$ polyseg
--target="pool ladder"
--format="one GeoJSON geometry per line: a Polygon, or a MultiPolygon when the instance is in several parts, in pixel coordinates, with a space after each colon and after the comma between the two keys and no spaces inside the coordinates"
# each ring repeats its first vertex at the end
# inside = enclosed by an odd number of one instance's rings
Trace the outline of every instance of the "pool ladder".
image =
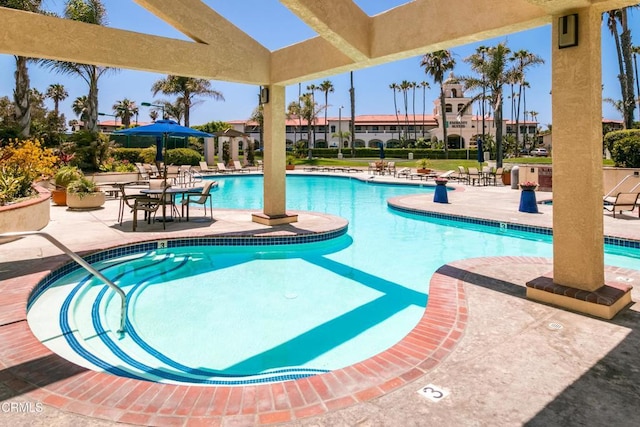
{"type": "Polygon", "coordinates": [[[9,232],[0,234],[0,238],[7,237],[15,237],[40,236],[48,240],[58,248],[90,273],[101,280],[117,293],[121,299],[121,306],[120,327],[117,332],[122,335],[125,331],[125,326],[127,309],[126,296],[123,290],[97,270],[82,258],[66,246],[49,234],[44,232],[36,231],[22,231],[18,232],[9,232]]]}

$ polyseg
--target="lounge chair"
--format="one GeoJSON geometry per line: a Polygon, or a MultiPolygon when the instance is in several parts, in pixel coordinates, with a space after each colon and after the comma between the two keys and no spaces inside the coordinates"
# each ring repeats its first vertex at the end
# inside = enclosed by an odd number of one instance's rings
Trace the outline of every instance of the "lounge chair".
{"type": "Polygon", "coordinates": [[[207,199],[209,201],[210,215],[213,221],[212,210],[212,196],[210,192],[211,188],[217,182],[209,180],[205,182],[203,189],[201,193],[187,193],[185,198],[182,201],[182,211],[184,217],[184,207],[187,206],[187,221],[189,221],[189,205],[192,203],[200,204],[204,206],[204,211],[205,217],[207,212],[206,203],[207,199]]]}
{"type": "Polygon", "coordinates": [[[624,211],[633,211],[635,207],[639,207],[638,216],[640,219],[640,193],[626,193],[620,192],[614,197],[605,197],[604,200],[603,208],[613,213],[614,219],[616,215],[616,211],[619,211],[619,215],[624,211]]]}
{"type": "Polygon", "coordinates": [[[408,179],[411,174],[411,169],[407,167],[399,169],[396,173],[396,177],[401,177],[403,176],[408,179]]]}
{"type": "Polygon", "coordinates": [[[200,161],[199,164],[200,169],[200,173],[205,174],[214,173],[217,171],[214,169],[210,168],[206,162],[204,161],[200,161]]]}
{"type": "Polygon", "coordinates": [[[257,160],[256,163],[258,170],[259,171],[263,171],[264,169],[263,161],[261,160],[257,160]]]}
{"type": "Polygon", "coordinates": [[[148,172],[145,167],[141,164],[136,163],[136,167],[138,170],[138,175],[139,173],[138,180],[141,181],[148,182],[150,178],[150,176],[148,172]]]}
{"type": "Polygon", "coordinates": [[[229,173],[233,171],[229,169],[225,166],[225,164],[221,162],[220,162],[218,163],[217,164],[217,168],[219,173],[229,173]]]}
{"type": "Polygon", "coordinates": [[[240,172],[245,173],[243,172],[248,172],[250,171],[248,167],[243,167],[240,162],[241,161],[236,160],[234,161],[233,162],[234,167],[233,171],[240,172]]]}
{"type": "Polygon", "coordinates": [[[455,179],[455,177],[453,174],[456,172],[453,170],[449,170],[445,172],[438,175],[437,178],[451,179],[455,179]]]}

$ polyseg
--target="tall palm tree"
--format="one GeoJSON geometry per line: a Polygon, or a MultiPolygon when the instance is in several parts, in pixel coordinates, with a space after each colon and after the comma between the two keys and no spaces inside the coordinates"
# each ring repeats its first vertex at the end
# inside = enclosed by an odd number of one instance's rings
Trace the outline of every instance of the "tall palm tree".
{"type": "Polygon", "coordinates": [[[325,115],[324,113],[325,118],[324,135],[325,141],[328,145],[328,125],[327,121],[328,107],[328,95],[330,92],[334,92],[334,86],[330,80],[324,80],[319,86],[319,90],[324,93],[325,99],[325,115]]]}
{"type": "MultiPolygon", "coordinates": [[[[19,56],[14,56],[16,62],[15,81],[15,86],[13,95],[14,107],[14,116],[19,128],[19,135],[25,138],[29,137],[31,124],[31,106],[29,100],[30,86],[30,82],[27,64],[30,58],[19,56]]],[[[36,13],[41,13],[41,8],[42,0],[1,0],[0,6],[15,9],[36,13]]]]}
{"type": "Polygon", "coordinates": [[[72,105],[72,110],[79,118],[82,122],[82,128],[87,130],[87,115],[88,117],[89,104],[87,96],[81,96],[75,99],[72,105]]]}
{"type": "Polygon", "coordinates": [[[122,124],[125,128],[129,128],[131,124],[131,116],[139,114],[139,109],[135,102],[125,98],[122,100],[116,101],[112,108],[115,113],[115,116],[121,118],[122,124]]]}
{"type": "MultiPolygon", "coordinates": [[[[298,122],[300,125],[301,115],[300,113],[301,109],[301,105],[299,100],[291,102],[287,107],[286,117],[289,121],[293,119],[298,118],[298,122]]],[[[297,134],[298,126],[294,126],[294,147],[298,141],[297,140],[297,134]]],[[[300,127],[301,129],[301,124],[300,127]]]]}
{"type": "Polygon", "coordinates": [[[313,92],[309,92],[302,95],[300,101],[300,116],[307,121],[308,149],[308,156],[310,160],[312,157],[313,142],[312,141],[312,126],[317,116],[318,110],[317,106],[314,100],[313,92]]]}
{"type": "Polygon", "coordinates": [[[157,119],[159,115],[158,111],[156,110],[151,110],[148,114],[152,121],[155,122],[157,119]]]}
{"type": "Polygon", "coordinates": [[[401,91],[403,95],[403,100],[405,116],[404,133],[404,142],[406,142],[408,138],[408,129],[409,125],[408,112],[408,92],[411,87],[411,82],[407,81],[408,80],[403,80],[399,86],[401,91]]]}
{"type": "Polygon", "coordinates": [[[54,103],[54,111],[56,116],[60,115],[59,114],[59,103],[68,97],[68,93],[62,84],[50,84],[46,92],[46,97],[52,99],[54,103]]]}
{"type": "Polygon", "coordinates": [[[178,100],[182,105],[181,111],[184,116],[184,125],[189,127],[190,123],[190,111],[192,107],[202,102],[202,100],[196,100],[196,98],[205,96],[214,98],[215,100],[224,101],[224,97],[222,93],[212,88],[211,82],[207,80],[171,75],[168,76],[155,82],[152,86],[152,91],[154,96],[160,92],[166,95],[179,95],[178,100]]]}
{"type": "Polygon", "coordinates": [[[632,50],[634,65],[634,69],[635,73],[634,74],[636,86],[636,94],[634,95],[638,104],[639,118],[638,120],[640,121],[640,81],[638,78],[638,74],[637,55],[640,54],[640,46],[632,46],[632,50]]]}
{"type": "Polygon", "coordinates": [[[414,136],[413,138],[415,142],[417,139],[417,127],[415,109],[415,92],[418,85],[416,82],[411,82],[412,96],[412,103],[413,119],[414,136]]]}
{"type": "MultiPolygon", "coordinates": [[[[40,64],[46,68],[50,68],[62,74],[75,75],[80,77],[88,84],[89,88],[87,99],[87,106],[85,128],[92,132],[98,132],[98,81],[101,76],[112,68],[61,61],[47,60],[41,60],[40,64]]],[[[90,24],[103,26],[106,25],[107,19],[106,9],[100,0],[68,0],[65,6],[64,14],[65,18],[90,24]]]]}
{"type": "MultiPolygon", "coordinates": [[[[527,69],[533,66],[543,64],[544,60],[539,56],[532,53],[526,50],[522,49],[513,53],[509,60],[515,62],[515,66],[514,79],[518,85],[518,93],[516,109],[516,142],[515,146],[516,154],[518,153],[519,133],[519,128],[520,106],[522,101],[524,101],[524,95],[525,85],[529,84],[525,82],[526,72],[527,69]]],[[[526,104],[524,108],[526,109],[526,104]]]]}
{"type": "Polygon", "coordinates": [[[258,124],[260,132],[259,133],[260,142],[260,146],[263,146],[264,142],[264,107],[262,103],[259,103],[253,111],[249,119],[249,120],[254,121],[258,124]]]}
{"type": "Polygon", "coordinates": [[[448,144],[447,127],[446,114],[445,95],[443,86],[443,82],[446,72],[454,69],[455,65],[455,61],[451,54],[451,52],[447,50],[440,50],[432,53],[425,54],[422,59],[421,64],[425,69],[426,74],[430,75],[434,81],[436,83],[440,85],[440,105],[443,129],[443,137],[445,154],[445,158],[448,158],[448,144]]]}
{"type": "MultiPolygon", "coordinates": [[[[308,135],[309,145],[309,157],[311,160],[311,149],[314,148],[315,144],[316,135],[315,134],[316,129],[315,126],[315,121],[316,117],[315,114],[312,114],[313,123],[308,123],[308,128],[312,130],[313,134],[313,139],[308,135]]],[[[308,101],[312,105],[314,109],[316,108],[315,95],[315,91],[320,89],[320,87],[314,84],[309,84],[306,89],[310,95],[310,100],[308,101]]],[[[303,106],[303,109],[308,107],[303,106]]]]}
{"type": "MultiPolygon", "coordinates": [[[[502,149],[503,143],[503,86],[510,82],[515,69],[509,65],[509,57],[511,50],[507,47],[505,43],[501,43],[496,46],[488,48],[485,53],[483,60],[478,60],[479,56],[474,54],[464,59],[469,63],[472,70],[481,75],[480,79],[475,76],[461,77],[460,80],[464,82],[467,90],[481,89],[486,85],[487,92],[484,95],[493,108],[496,133],[496,159],[497,167],[502,167],[503,159],[503,153],[502,149]]],[[[468,103],[471,103],[482,97],[482,92],[468,103]]]]}
{"type": "Polygon", "coordinates": [[[628,24],[628,19],[627,8],[621,9],[616,9],[606,12],[607,20],[607,25],[614,39],[617,54],[619,73],[618,78],[620,83],[623,106],[624,106],[623,117],[625,128],[633,128],[633,116],[636,105],[636,100],[634,94],[634,79],[632,59],[632,50],[631,33],[628,24]]]}
{"type": "Polygon", "coordinates": [[[425,81],[419,82],[419,86],[422,87],[423,91],[422,110],[422,138],[426,137],[425,136],[425,123],[426,101],[426,89],[430,87],[429,83],[425,81]]]}
{"type": "Polygon", "coordinates": [[[394,100],[394,111],[396,116],[398,131],[398,137],[399,141],[401,139],[400,134],[400,125],[398,112],[397,105],[397,101],[396,94],[400,89],[398,84],[394,83],[393,83],[389,85],[389,88],[393,90],[394,100]]]}

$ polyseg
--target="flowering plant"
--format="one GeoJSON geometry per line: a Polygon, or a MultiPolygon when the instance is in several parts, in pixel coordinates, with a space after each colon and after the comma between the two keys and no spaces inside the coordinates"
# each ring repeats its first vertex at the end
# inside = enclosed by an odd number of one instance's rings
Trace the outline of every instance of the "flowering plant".
{"type": "Polygon", "coordinates": [[[529,181],[525,181],[527,182],[520,183],[520,186],[529,187],[534,187],[538,185],[536,182],[529,181]]]}
{"type": "Polygon", "coordinates": [[[438,183],[447,183],[449,179],[441,177],[437,177],[436,179],[435,177],[435,182],[438,183]]]}

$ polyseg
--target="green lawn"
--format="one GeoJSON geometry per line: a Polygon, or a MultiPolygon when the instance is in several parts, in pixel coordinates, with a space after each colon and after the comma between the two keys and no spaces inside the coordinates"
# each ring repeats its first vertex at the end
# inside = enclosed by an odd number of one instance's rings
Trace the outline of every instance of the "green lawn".
{"type": "MultiPolygon", "coordinates": [[[[340,160],[336,159],[313,158],[313,160],[301,159],[296,160],[296,165],[333,166],[348,166],[366,168],[369,162],[379,161],[379,158],[352,158],[346,157],[340,160]]],[[[449,170],[456,170],[458,166],[471,167],[478,167],[478,162],[474,159],[467,160],[465,159],[430,159],[428,168],[444,171],[449,170]]],[[[513,166],[517,164],[537,164],[541,165],[548,164],[552,164],[552,159],[549,157],[524,157],[520,158],[512,158],[504,159],[503,166],[513,166]]],[[[417,168],[419,165],[419,160],[413,160],[386,158],[385,161],[396,161],[396,167],[408,167],[417,168]]],[[[615,166],[612,160],[603,160],[603,166],[615,166]]]]}

